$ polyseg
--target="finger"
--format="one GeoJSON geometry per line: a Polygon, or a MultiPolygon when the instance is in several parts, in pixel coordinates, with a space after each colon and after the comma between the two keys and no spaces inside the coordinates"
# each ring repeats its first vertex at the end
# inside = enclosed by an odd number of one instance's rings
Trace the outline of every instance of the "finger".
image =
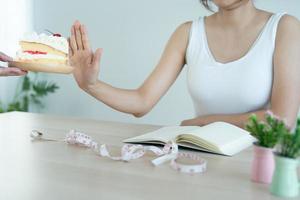
{"type": "Polygon", "coordinates": [[[6,62],[13,61],[13,59],[5,54],[1,52],[0,53],[0,61],[6,62]]]}
{"type": "Polygon", "coordinates": [[[27,71],[22,70],[18,68],[10,67],[8,68],[4,67],[0,67],[0,76],[17,76],[26,75],[27,73],[27,71]]]}
{"type": "Polygon", "coordinates": [[[70,46],[72,50],[72,51],[74,54],[77,50],[78,49],[75,37],[75,29],[74,24],[71,28],[71,33],[70,42],[70,46]]]}
{"type": "Polygon", "coordinates": [[[83,50],[82,39],[81,33],[80,31],[80,27],[81,25],[79,21],[76,21],[74,25],[75,29],[75,37],[77,45],[77,49],[79,50],[83,50]]]}
{"type": "Polygon", "coordinates": [[[69,56],[73,56],[74,55],[73,52],[71,45],[70,37],[69,39],[68,37],[69,49],[69,56]]]}
{"type": "Polygon", "coordinates": [[[101,58],[103,51],[103,50],[101,47],[100,49],[98,48],[95,52],[93,56],[92,65],[94,66],[100,63],[101,58]]]}
{"type": "Polygon", "coordinates": [[[85,25],[81,25],[80,28],[82,39],[82,41],[83,49],[88,50],[90,50],[89,40],[88,37],[87,29],[86,29],[85,25]]]}

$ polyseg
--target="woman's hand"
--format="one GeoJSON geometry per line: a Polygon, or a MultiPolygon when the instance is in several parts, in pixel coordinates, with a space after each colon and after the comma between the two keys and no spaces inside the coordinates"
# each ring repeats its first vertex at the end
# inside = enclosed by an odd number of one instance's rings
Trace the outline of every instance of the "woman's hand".
{"type": "MultiPolygon", "coordinates": [[[[25,75],[27,72],[18,68],[12,67],[1,67],[0,65],[0,76],[18,76],[25,75]]],[[[12,58],[11,58],[3,53],[1,51],[0,54],[0,61],[4,62],[8,62],[12,61],[12,58]]]]}
{"type": "Polygon", "coordinates": [[[86,28],[86,27],[77,20],[73,25],[71,29],[71,36],[69,39],[69,47],[70,45],[69,53],[70,63],[74,68],[73,74],[76,81],[80,88],[86,90],[96,84],[98,79],[99,71],[99,66],[100,60],[102,53],[102,49],[97,49],[94,53],[90,46],[86,28]]]}
{"type": "Polygon", "coordinates": [[[191,120],[185,120],[181,122],[180,126],[189,126],[191,122],[189,121],[191,120]]]}
{"type": "Polygon", "coordinates": [[[181,126],[202,126],[206,125],[205,117],[197,117],[197,118],[185,120],[181,122],[181,126]]]}

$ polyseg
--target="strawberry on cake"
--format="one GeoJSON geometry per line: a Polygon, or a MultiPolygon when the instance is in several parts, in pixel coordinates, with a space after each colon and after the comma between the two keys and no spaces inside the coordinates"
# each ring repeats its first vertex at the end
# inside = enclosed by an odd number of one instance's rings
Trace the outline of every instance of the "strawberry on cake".
{"type": "Polygon", "coordinates": [[[34,32],[30,34],[27,34],[21,39],[19,43],[22,49],[17,52],[16,61],[41,64],[54,64],[61,65],[61,64],[68,65],[68,43],[67,39],[63,37],[59,34],[53,34],[49,35],[42,33],[43,34],[38,34],[34,32]]]}

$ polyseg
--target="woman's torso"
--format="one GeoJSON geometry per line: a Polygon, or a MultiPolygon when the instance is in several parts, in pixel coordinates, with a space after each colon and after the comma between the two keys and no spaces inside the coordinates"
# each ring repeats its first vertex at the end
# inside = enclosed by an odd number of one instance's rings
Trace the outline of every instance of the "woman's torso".
{"type": "Polygon", "coordinates": [[[193,100],[195,109],[197,116],[216,114],[230,114],[245,113],[261,109],[267,107],[269,103],[272,89],[273,77],[273,57],[275,46],[277,27],[280,19],[285,13],[279,13],[271,16],[265,25],[257,38],[247,53],[240,58],[230,62],[224,63],[216,61],[209,47],[205,27],[204,18],[200,18],[192,23],[190,34],[189,42],[186,55],[186,60],[188,68],[188,88],[193,100]]]}

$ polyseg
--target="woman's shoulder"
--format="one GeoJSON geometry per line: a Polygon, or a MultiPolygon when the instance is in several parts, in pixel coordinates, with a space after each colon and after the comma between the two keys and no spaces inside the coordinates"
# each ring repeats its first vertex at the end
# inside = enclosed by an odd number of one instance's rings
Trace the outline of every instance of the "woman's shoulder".
{"type": "Polygon", "coordinates": [[[299,65],[294,63],[298,63],[298,61],[300,50],[300,24],[299,20],[295,17],[290,15],[285,14],[285,15],[281,17],[277,28],[275,48],[275,58],[277,62],[277,63],[281,63],[280,65],[285,67],[282,67],[283,70],[287,67],[293,71],[297,69],[293,68],[299,65]]]}
{"type": "Polygon", "coordinates": [[[192,26],[193,21],[189,21],[182,23],[179,25],[177,27],[174,33],[174,34],[179,36],[181,38],[186,38],[186,40],[189,36],[190,31],[192,26]]]}
{"type": "Polygon", "coordinates": [[[280,20],[278,25],[277,34],[277,38],[279,43],[282,40],[288,40],[292,42],[291,40],[293,39],[297,39],[300,40],[300,20],[295,17],[291,15],[285,14],[280,20]]]}
{"type": "Polygon", "coordinates": [[[280,12],[276,13],[270,12],[263,10],[259,10],[258,15],[261,19],[265,19],[267,21],[268,18],[275,15],[282,16],[278,24],[278,31],[292,28],[300,28],[300,21],[295,17],[291,15],[280,12]]]}
{"type": "Polygon", "coordinates": [[[189,32],[189,31],[191,28],[193,21],[187,21],[183,23],[182,23],[179,25],[178,26],[176,30],[176,31],[183,32],[189,32]]]}
{"type": "Polygon", "coordinates": [[[300,29],[300,23],[299,19],[298,19],[295,17],[291,15],[285,14],[281,19],[279,23],[278,31],[282,30],[283,31],[292,30],[296,31],[300,29]]]}

